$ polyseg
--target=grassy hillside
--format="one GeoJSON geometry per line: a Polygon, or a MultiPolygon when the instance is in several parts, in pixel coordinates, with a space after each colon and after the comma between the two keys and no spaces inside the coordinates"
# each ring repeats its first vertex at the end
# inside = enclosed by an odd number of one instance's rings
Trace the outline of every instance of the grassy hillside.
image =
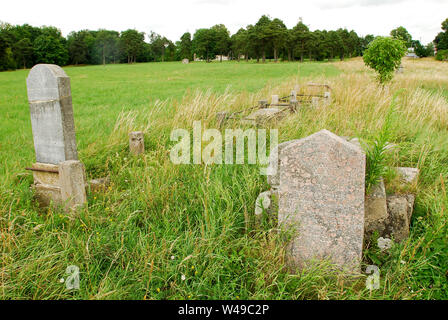
{"type": "MultiPolygon", "coordinates": [[[[71,79],[80,160],[86,163],[88,178],[110,175],[113,185],[106,191],[88,195],[89,206],[73,215],[66,215],[58,208],[38,209],[30,192],[31,175],[17,175],[34,161],[34,154],[25,86],[26,71],[0,73],[0,113],[3,124],[0,128],[0,176],[0,217],[1,247],[0,298],[83,299],[440,299],[447,299],[448,239],[446,208],[448,204],[445,183],[448,178],[448,100],[448,65],[430,60],[404,61],[405,73],[397,75],[391,85],[383,89],[376,86],[371,73],[356,59],[350,61],[321,64],[316,63],[252,64],[223,63],[182,65],[178,63],[148,64],[65,68],[71,79]],[[309,81],[329,83],[333,89],[333,103],[326,108],[304,109],[271,127],[279,129],[280,142],[303,137],[324,128],[342,136],[355,136],[371,141],[381,128],[393,94],[403,88],[398,97],[391,138],[400,148],[387,156],[387,164],[393,166],[419,166],[421,173],[409,241],[393,247],[390,254],[381,254],[373,243],[365,252],[363,264],[377,264],[381,271],[381,289],[370,292],[364,288],[365,279],[349,282],[323,265],[298,275],[290,275],[284,268],[284,238],[278,234],[274,222],[257,225],[253,218],[254,203],[258,193],[269,188],[256,165],[173,165],[169,160],[170,133],[173,128],[191,128],[193,120],[202,120],[205,127],[216,128],[216,111],[244,109],[273,94],[288,94],[296,83],[305,84],[309,81]],[[146,151],[141,157],[130,157],[127,148],[127,133],[132,130],[144,130],[146,151]],[[59,281],[70,264],[80,267],[81,289],[69,293],[59,281]]],[[[227,126],[240,127],[237,122],[227,126]]]]}

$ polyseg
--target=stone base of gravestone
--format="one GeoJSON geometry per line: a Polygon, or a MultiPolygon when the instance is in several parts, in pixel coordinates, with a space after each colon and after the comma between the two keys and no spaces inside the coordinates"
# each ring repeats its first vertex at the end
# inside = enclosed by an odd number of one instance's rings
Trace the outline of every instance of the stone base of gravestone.
{"type": "Polygon", "coordinates": [[[61,191],[60,187],[51,185],[38,184],[34,184],[36,185],[33,185],[34,192],[34,196],[37,201],[37,202],[41,208],[45,208],[50,206],[51,205],[58,205],[62,204],[61,191]]]}
{"type": "Polygon", "coordinates": [[[35,197],[41,207],[47,207],[51,204],[59,205],[62,203],[61,196],[61,192],[59,182],[59,170],[58,166],[53,164],[39,163],[32,164],[34,183],[33,187],[35,191],[35,197]]]}
{"type": "Polygon", "coordinates": [[[75,209],[82,206],[87,203],[86,188],[86,181],[84,165],[79,161],[73,160],[70,160],[59,163],[59,183],[61,191],[61,198],[64,205],[66,209],[75,209]]]}

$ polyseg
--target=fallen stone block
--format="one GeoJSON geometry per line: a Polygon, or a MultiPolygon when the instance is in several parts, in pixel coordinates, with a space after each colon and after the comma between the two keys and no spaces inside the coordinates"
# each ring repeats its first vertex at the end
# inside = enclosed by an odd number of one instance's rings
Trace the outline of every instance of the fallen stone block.
{"type": "Polygon", "coordinates": [[[93,179],[88,182],[88,186],[91,192],[98,192],[106,190],[107,188],[110,184],[110,179],[109,177],[105,177],[103,178],[93,179]]]}
{"type": "Polygon", "coordinates": [[[405,195],[392,195],[387,197],[388,217],[385,228],[384,235],[390,238],[393,238],[396,242],[400,242],[408,238],[410,229],[410,223],[412,215],[415,198],[415,196],[411,194],[407,194],[405,195]]]}
{"type": "Polygon", "coordinates": [[[419,173],[419,169],[417,168],[403,167],[396,167],[395,169],[400,177],[401,181],[406,184],[413,184],[417,182],[418,177],[419,173]]]}
{"type": "Polygon", "coordinates": [[[385,230],[388,218],[387,203],[386,192],[384,182],[382,178],[376,185],[372,187],[369,193],[365,198],[365,223],[364,227],[366,239],[370,238],[376,230],[380,235],[383,235],[385,230]]]}
{"type": "Polygon", "coordinates": [[[243,123],[253,124],[254,125],[262,123],[268,121],[281,118],[283,116],[281,110],[280,110],[276,108],[265,108],[263,109],[259,109],[255,111],[243,119],[242,120],[243,123]]]}

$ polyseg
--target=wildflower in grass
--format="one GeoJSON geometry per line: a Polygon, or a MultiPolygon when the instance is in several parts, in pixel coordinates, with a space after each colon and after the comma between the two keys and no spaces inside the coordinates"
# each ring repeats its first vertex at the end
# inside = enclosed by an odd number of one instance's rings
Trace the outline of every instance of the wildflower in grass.
{"type": "Polygon", "coordinates": [[[59,281],[60,283],[64,283],[65,281],[64,277],[63,279],[62,277],[59,281]]]}
{"type": "Polygon", "coordinates": [[[174,260],[176,258],[173,256],[171,256],[171,260],[174,260]]]}
{"type": "Polygon", "coordinates": [[[159,294],[160,292],[160,288],[158,288],[156,289],[159,294]]]}
{"type": "Polygon", "coordinates": [[[181,276],[181,280],[184,281],[186,280],[186,277],[183,273],[181,276]]]}

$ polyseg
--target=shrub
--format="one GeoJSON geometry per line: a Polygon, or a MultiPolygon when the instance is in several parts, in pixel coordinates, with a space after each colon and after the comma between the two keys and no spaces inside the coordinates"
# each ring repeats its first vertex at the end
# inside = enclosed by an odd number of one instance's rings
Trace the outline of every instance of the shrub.
{"type": "Polygon", "coordinates": [[[439,50],[436,55],[436,60],[443,61],[448,61],[448,49],[446,50],[439,50]]]}
{"type": "Polygon", "coordinates": [[[380,83],[383,84],[391,80],[393,76],[394,71],[400,66],[402,57],[406,54],[407,49],[403,41],[398,39],[394,39],[389,37],[378,37],[370,43],[363,56],[364,61],[366,65],[375,70],[378,74],[377,78],[380,83]]]}

